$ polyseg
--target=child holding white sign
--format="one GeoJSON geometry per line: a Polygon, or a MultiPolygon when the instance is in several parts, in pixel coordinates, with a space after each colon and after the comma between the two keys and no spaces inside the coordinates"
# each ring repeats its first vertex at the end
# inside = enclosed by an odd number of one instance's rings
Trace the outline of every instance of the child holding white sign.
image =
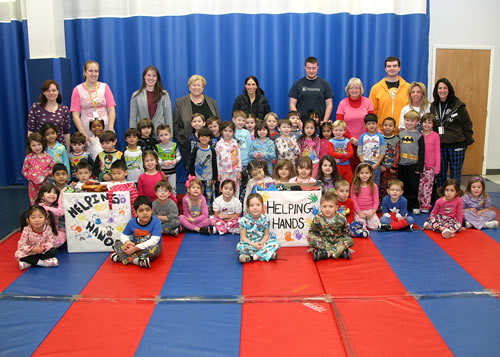
{"type": "Polygon", "coordinates": [[[115,253],[111,253],[110,260],[116,263],[120,262],[126,265],[130,263],[146,268],[151,268],[151,261],[159,256],[162,250],[161,229],[161,221],[152,215],[152,202],[150,198],[146,196],[138,196],[134,203],[134,207],[137,217],[132,219],[128,222],[119,239],[115,241],[114,247],[115,253]]]}
{"type": "Polygon", "coordinates": [[[267,261],[277,259],[277,255],[276,251],[279,249],[280,245],[277,239],[270,237],[270,222],[269,218],[264,212],[264,202],[262,197],[259,193],[254,193],[249,195],[246,202],[247,214],[239,219],[240,233],[240,240],[236,248],[239,254],[239,263],[246,263],[256,260],[267,261]]]}
{"type": "Polygon", "coordinates": [[[341,258],[350,259],[351,253],[355,252],[349,248],[353,246],[354,242],[350,235],[349,225],[345,217],[337,211],[337,196],[332,192],[327,192],[321,197],[320,204],[321,212],[313,218],[308,235],[309,247],[308,251],[312,254],[315,261],[331,258],[336,259],[341,258]]]}

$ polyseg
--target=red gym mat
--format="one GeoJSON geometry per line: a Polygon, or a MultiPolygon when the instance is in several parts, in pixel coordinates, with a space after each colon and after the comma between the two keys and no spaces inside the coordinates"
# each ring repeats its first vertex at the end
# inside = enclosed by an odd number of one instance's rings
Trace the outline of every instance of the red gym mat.
{"type": "Polygon", "coordinates": [[[81,293],[81,298],[70,307],[67,312],[36,351],[34,355],[75,354],[78,350],[78,346],[85,346],[85,355],[89,355],[89,351],[95,351],[94,355],[130,355],[138,346],[155,306],[154,298],[159,294],[181,243],[182,239],[163,236],[163,252],[152,264],[151,270],[145,273],[144,268],[131,265],[124,266],[107,260],[81,293]],[[119,298],[126,297],[125,301],[119,298]]]}
{"type": "Polygon", "coordinates": [[[23,273],[19,270],[17,262],[14,257],[14,255],[17,249],[17,245],[21,234],[20,232],[17,232],[5,239],[0,245],[0,256],[3,259],[0,259],[0,271],[2,272],[0,275],[0,294],[6,288],[23,273]]]}
{"type": "Polygon", "coordinates": [[[487,289],[491,289],[495,291],[500,291],[500,244],[485,233],[479,230],[473,229],[468,229],[459,233],[454,237],[449,239],[445,239],[438,233],[430,231],[425,231],[434,241],[442,249],[451,257],[476,280],[487,289]]]}

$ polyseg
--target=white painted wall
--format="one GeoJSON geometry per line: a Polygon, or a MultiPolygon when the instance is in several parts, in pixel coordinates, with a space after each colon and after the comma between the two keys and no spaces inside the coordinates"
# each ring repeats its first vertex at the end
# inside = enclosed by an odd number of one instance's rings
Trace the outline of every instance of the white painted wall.
{"type": "Polygon", "coordinates": [[[485,143],[485,154],[486,162],[485,169],[500,169],[500,142],[498,138],[500,131],[500,24],[498,16],[500,12],[500,2],[496,0],[479,0],[475,1],[465,0],[430,0],[429,71],[429,93],[433,90],[432,75],[434,66],[433,59],[433,49],[435,45],[456,46],[462,47],[467,46],[485,46],[492,47],[494,51],[493,65],[493,74],[491,86],[489,112],[488,112],[485,143]]]}

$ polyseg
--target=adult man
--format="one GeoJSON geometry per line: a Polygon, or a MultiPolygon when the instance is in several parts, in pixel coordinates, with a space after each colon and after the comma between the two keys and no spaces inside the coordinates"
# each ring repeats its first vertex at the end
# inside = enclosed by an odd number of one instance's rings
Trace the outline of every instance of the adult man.
{"type": "Polygon", "coordinates": [[[320,115],[322,122],[328,121],[332,112],[333,106],[333,92],[327,80],[318,77],[318,60],[314,57],[308,57],[305,61],[305,70],[306,76],[296,81],[295,81],[288,94],[290,98],[289,105],[289,111],[299,111],[302,122],[307,118],[307,113],[311,110],[316,110],[320,115]]]}
{"type": "Polygon", "coordinates": [[[400,60],[396,57],[391,56],[385,59],[385,71],[387,76],[375,84],[371,89],[369,98],[371,101],[376,114],[378,118],[378,124],[380,130],[383,122],[383,120],[388,117],[393,117],[396,121],[396,128],[397,128],[402,108],[408,104],[408,92],[410,85],[403,78],[399,76],[400,68],[400,60]]]}

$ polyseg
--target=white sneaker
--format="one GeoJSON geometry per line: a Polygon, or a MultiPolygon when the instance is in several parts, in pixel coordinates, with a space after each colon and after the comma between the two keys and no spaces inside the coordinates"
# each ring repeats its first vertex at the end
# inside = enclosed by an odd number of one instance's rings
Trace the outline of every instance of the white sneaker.
{"type": "Polygon", "coordinates": [[[31,265],[31,264],[21,261],[19,261],[19,268],[21,271],[26,269],[32,266],[31,265]]]}
{"type": "MultiPolygon", "coordinates": [[[[472,225],[467,221],[465,221],[465,227],[469,229],[470,228],[472,228],[472,225]]],[[[485,225],[486,227],[486,224],[485,225]]]]}
{"type": "Polygon", "coordinates": [[[430,223],[426,221],[423,226],[423,229],[426,230],[432,230],[432,227],[430,223]]]}
{"type": "Polygon", "coordinates": [[[56,267],[58,266],[58,262],[57,258],[53,257],[55,258],[50,258],[43,260],[39,260],[37,264],[38,265],[44,267],[56,267]]]}
{"type": "Polygon", "coordinates": [[[453,237],[454,235],[454,233],[449,229],[444,229],[442,232],[442,236],[447,239],[453,237]]]}
{"type": "Polygon", "coordinates": [[[412,212],[413,212],[414,215],[416,215],[420,214],[420,209],[416,208],[414,208],[412,212]]]}
{"type": "Polygon", "coordinates": [[[494,220],[492,221],[486,222],[484,225],[484,227],[489,228],[498,228],[499,224],[498,221],[494,220]]]}
{"type": "Polygon", "coordinates": [[[429,213],[429,210],[424,208],[421,208],[420,211],[422,213],[429,213]]]}

